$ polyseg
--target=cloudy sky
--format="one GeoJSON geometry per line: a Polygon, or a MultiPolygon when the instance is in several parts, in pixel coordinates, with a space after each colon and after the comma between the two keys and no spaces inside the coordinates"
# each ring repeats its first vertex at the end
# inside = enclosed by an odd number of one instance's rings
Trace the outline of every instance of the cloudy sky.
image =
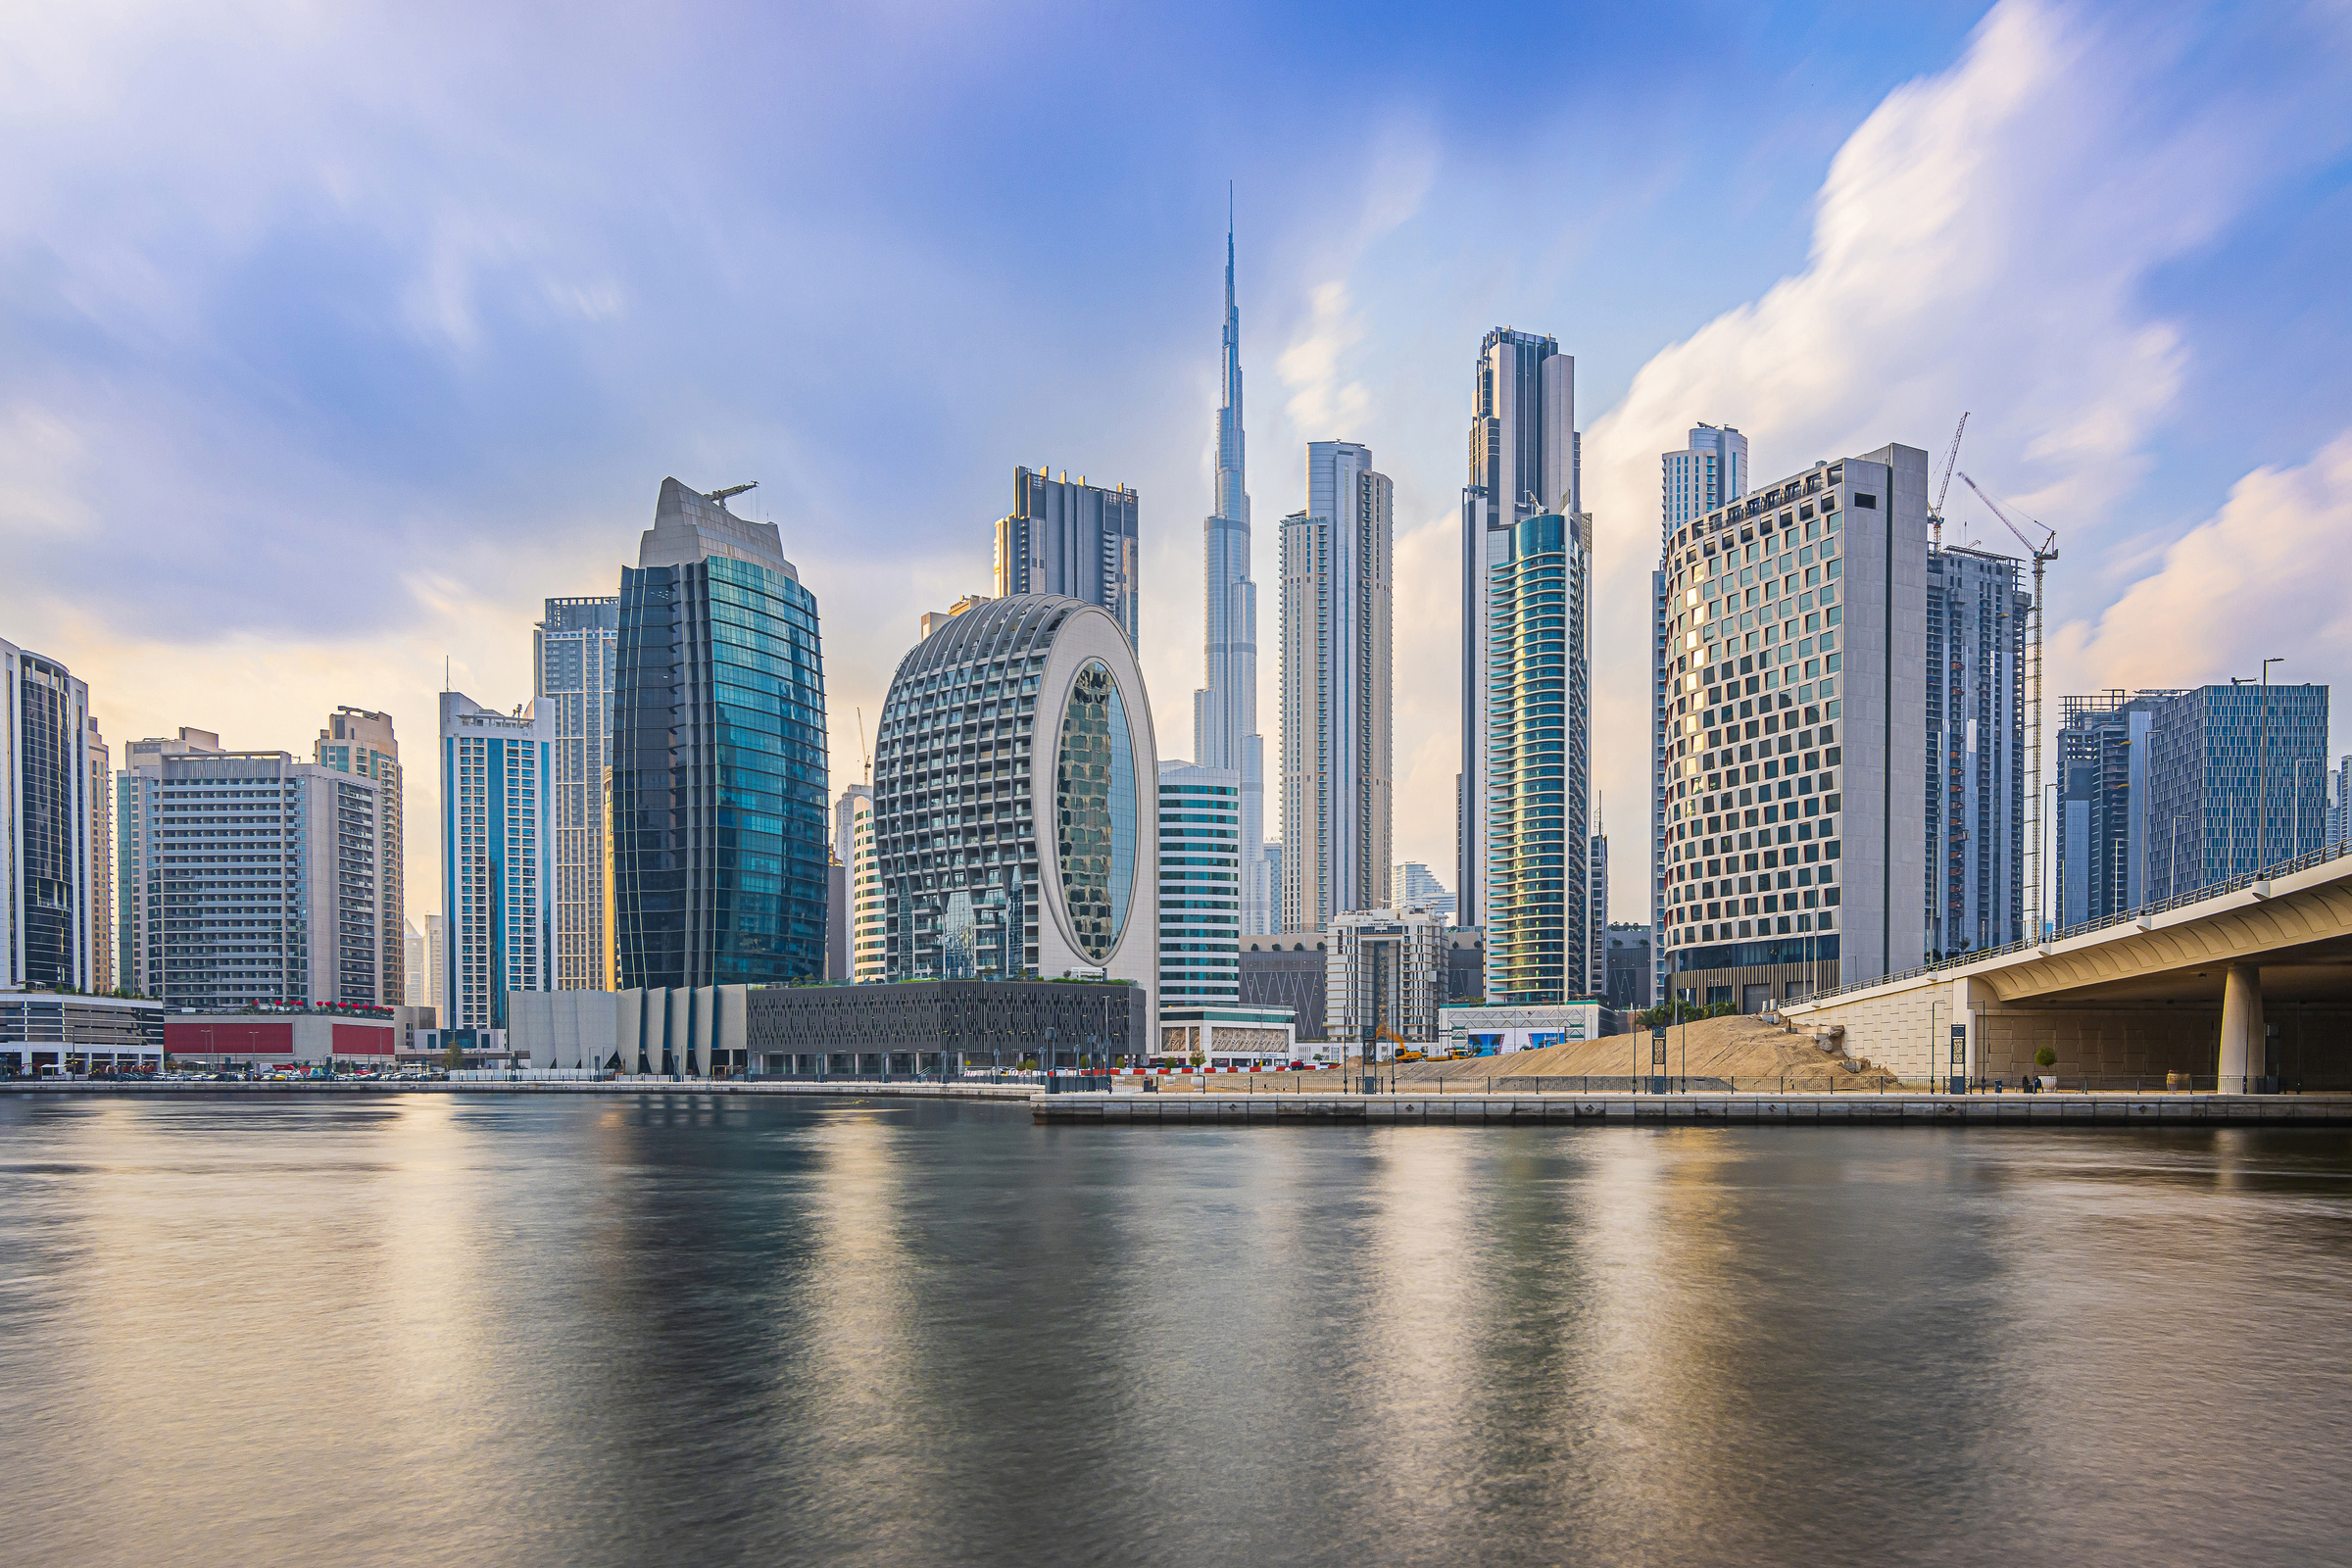
{"type": "MultiPolygon", "coordinates": [[[[1744,429],[1760,479],[1897,439],[1939,455],[1961,411],[1973,412],[1961,466],[2057,530],[2050,692],[2219,680],[2285,655],[2282,678],[2337,682],[2352,662],[2352,10],[2338,0],[2268,6],[1677,3],[1479,7],[902,3],[797,6],[165,5],[90,0],[0,14],[0,629],[86,677],[110,741],[201,725],[238,746],[307,749],[334,704],[390,710],[410,749],[412,844],[429,845],[437,807],[429,742],[441,674],[486,705],[528,697],[530,626],[545,596],[612,592],[665,474],[701,489],[757,479],[747,510],[776,522],[823,612],[837,785],[924,610],[989,584],[991,531],[1020,462],[1139,488],[1145,528],[1144,657],[1163,755],[1185,754],[1200,664],[1200,519],[1209,505],[1226,182],[1235,181],[1259,579],[1273,578],[1273,520],[1302,503],[1306,440],[1364,440],[1396,483],[1398,853],[1451,875],[1458,510],[1473,356],[1490,326],[1549,331],[1578,359],[1590,499],[1600,536],[1595,782],[1620,842],[1643,833],[1647,571],[1656,539],[1658,455],[1697,418],[1744,429]]],[[[411,858],[411,909],[438,907],[432,855],[411,858]]],[[[1983,509],[1960,504],[1958,537],[2004,543],[1983,509]]],[[[1639,873],[1619,878],[1618,915],[1646,914],[1639,873]]]]}

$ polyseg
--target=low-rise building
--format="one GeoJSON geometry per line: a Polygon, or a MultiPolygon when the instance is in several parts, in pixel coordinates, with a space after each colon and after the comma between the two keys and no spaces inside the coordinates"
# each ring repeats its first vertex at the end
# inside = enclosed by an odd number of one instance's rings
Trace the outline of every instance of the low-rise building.
{"type": "Polygon", "coordinates": [[[618,1072],[693,1076],[881,1077],[1031,1066],[1062,1069],[1142,1064],[1148,1054],[1150,1001],[1145,988],[1120,982],[934,980],[853,986],[650,988],[609,994],[510,992],[506,1004],[514,1027],[502,1043],[533,1067],[602,1067],[618,1072]]]}
{"type": "Polygon", "coordinates": [[[164,1047],[174,1060],[209,1065],[308,1066],[334,1065],[389,1067],[394,1063],[404,1032],[396,1009],[380,1005],[327,1005],[310,1006],[268,1006],[231,1010],[175,1009],[163,1015],[164,1047]]]}
{"type": "Polygon", "coordinates": [[[1240,1001],[1244,1007],[1288,1009],[1294,1017],[1294,1040],[1305,1049],[1304,1043],[1323,1041],[1327,1036],[1325,1017],[1327,991],[1325,968],[1326,940],[1317,933],[1248,934],[1241,939],[1240,1001]]]}
{"type": "Polygon", "coordinates": [[[1350,911],[1337,916],[1326,938],[1326,1029],[1336,1042],[1361,1045],[1367,1036],[1374,1037],[1373,1059],[1389,1059],[1396,1046],[1434,1043],[1446,968],[1443,958],[1446,928],[1442,918],[1424,911],[1374,909],[1350,911]]]}
{"type": "Polygon", "coordinates": [[[1623,1032],[1623,1015],[1603,1003],[1588,1001],[1554,1004],[1479,1006],[1451,1005],[1441,1008],[1443,1042],[1450,1054],[1477,1055],[1503,1054],[1608,1037],[1623,1032]]]}
{"type": "Polygon", "coordinates": [[[1605,929],[1606,983],[1602,994],[1609,1006],[1622,1012],[1638,1011],[1654,1005],[1651,927],[1645,922],[1613,922],[1605,929]]]}
{"type": "Polygon", "coordinates": [[[162,1004],[153,1001],[20,990],[0,991],[0,1071],[25,1076],[85,1073],[91,1071],[151,1071],[161,1067],[165,1051],[162,1004]]]}

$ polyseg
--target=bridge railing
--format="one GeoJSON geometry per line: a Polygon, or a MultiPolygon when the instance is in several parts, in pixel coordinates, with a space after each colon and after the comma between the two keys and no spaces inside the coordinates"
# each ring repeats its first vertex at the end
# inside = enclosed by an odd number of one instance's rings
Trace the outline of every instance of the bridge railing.
{"type": "Polygon", "coordinates": [[[2352,842],[2339,841],[2272,865],[2212,882],[2163,900],[2148,902],[2132,908],[2057,929],[2040,939],[2028,938],[1953,956],[1939,960],[1788,999],[1790,1003],[1821,1003],[1838,997],[1978,963],[1987,959],[2037,949],[2059,941],[2133,923],[2145,917],[2201,903],[2352,856],[2352,842]]]}

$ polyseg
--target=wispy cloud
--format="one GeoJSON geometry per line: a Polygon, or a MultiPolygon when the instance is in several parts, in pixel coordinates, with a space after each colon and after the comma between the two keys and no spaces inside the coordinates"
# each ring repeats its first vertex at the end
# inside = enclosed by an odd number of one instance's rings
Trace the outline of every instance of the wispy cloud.
{"type": "MultiPolygon", "coordinates": [[[[1893,440],[1937,449],[1962,409],[1971,409],[1970,463],[2029,510],[2056,519],[2083,556],[2146,462],[2144,444],[2177,406],[2189,355],[2178,325],[2146,315],[2141,286],[2154,268],[2210,238],[2252,195],[2289,122],[2273,108],[2225,101],[2183,109],[2180,94],[2156,90],[2178,44],[2166,34],[2026,0],[2003,0],[1951,70],[1893,91],[1839,150],[1821,188],[1807,268],[1650,359],[1620,403],[1591,426],[1585,453],[1601,552],[1595,724],[1599,782],[1620,799],[1646,799],[1648,571],[1657,555],[1658,453],[1681,446],[1693,421],[1737,424],[1749,438],[1757,481],[1893,440]]],[[[1639,883],[1617,893],[1621,910],[1643,903],[1639,883]]]]}
{"type": "Polygon", "coordinates": [[[2096,616],[2068,623],[2052,640],[2051,673],[2065,689],[2167,687],[2205,684],[2257,672],[2263,659],[2278,655],[2289,661],[2278,679],[2331,683],[2352,666],[2352,609],[2341,590],[2341,571],[2352,535],[2352,430],[2347,430],[2299,466],[2260,468],[2239,480],[2219,512],[2169,546],[2157,569],[2133,582],[2096,616]]]}

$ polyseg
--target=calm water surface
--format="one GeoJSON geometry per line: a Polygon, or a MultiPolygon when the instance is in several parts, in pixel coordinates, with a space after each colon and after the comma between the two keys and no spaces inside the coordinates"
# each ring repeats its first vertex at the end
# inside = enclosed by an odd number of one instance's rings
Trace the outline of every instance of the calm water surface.
{"type": "Polygon", "coordinates": [[[2341,1134],[1035,1128],[1023,1108],[679,1097],[0,1102],[0,1558],[12,1564],[1261,1563],[2304,1563],[2352,1557],[2352,1141],[2341,1134]]]}

